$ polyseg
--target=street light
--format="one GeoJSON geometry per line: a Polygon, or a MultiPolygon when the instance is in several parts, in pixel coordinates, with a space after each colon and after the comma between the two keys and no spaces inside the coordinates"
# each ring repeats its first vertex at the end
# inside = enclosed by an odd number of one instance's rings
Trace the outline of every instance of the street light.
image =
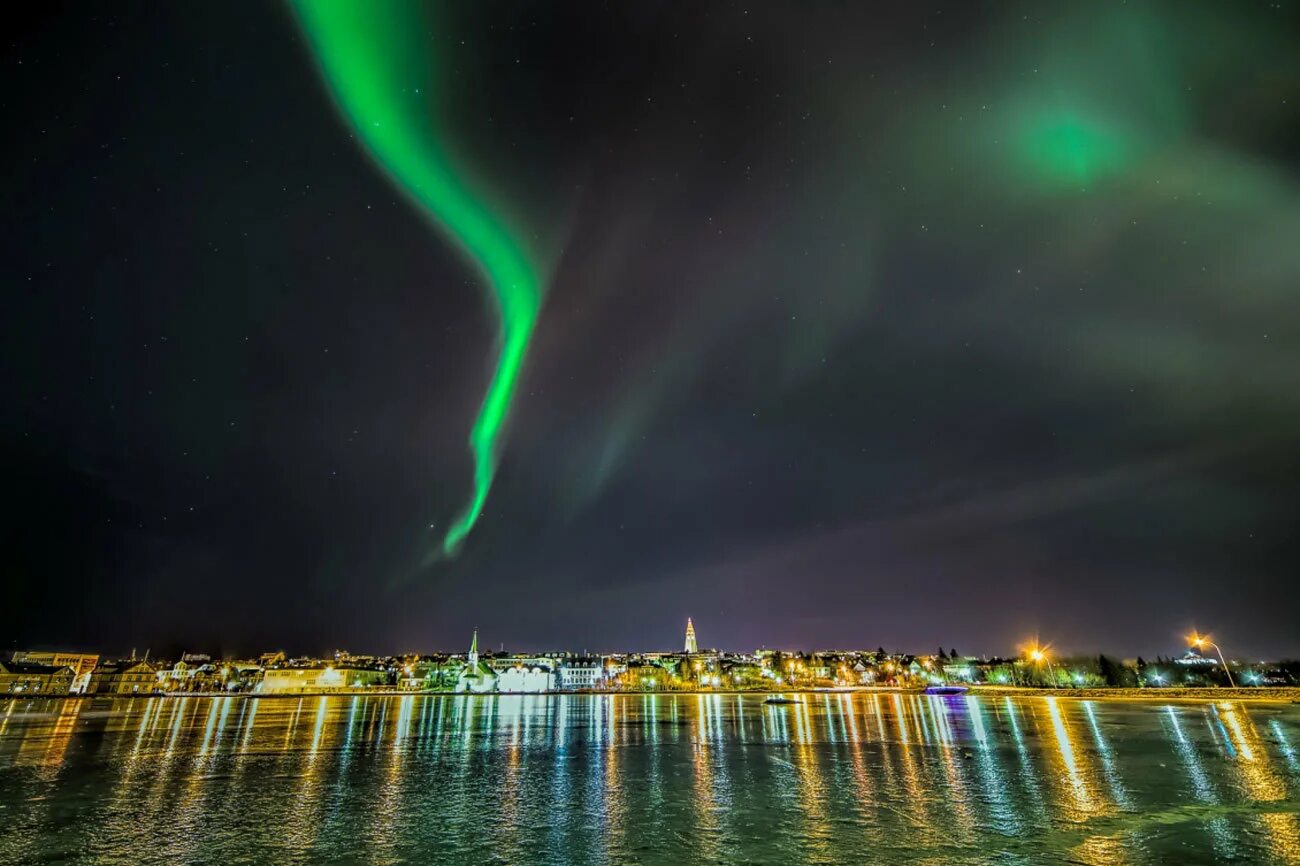
{"type": "Polygon", "coordinates": [[[1230,670],[1225,660],[1221,649],[1207,635],[1203,635],[1193,632],[1188,638],[1189,645],[1198,649],[1202,649],[1207,645],[1213,648],[1217,654],[1227,677],[1231,688],[1235,688],[1235,684],[1230,670]]]}
{"type": "Polygon", "coordinates": [[[1052,687],[1059,687],[1054,672],[1047,648],[1036,645],[1031,645],[1027,652],[1028,659],[1035,664],[1046,663],[1052,687]]]}

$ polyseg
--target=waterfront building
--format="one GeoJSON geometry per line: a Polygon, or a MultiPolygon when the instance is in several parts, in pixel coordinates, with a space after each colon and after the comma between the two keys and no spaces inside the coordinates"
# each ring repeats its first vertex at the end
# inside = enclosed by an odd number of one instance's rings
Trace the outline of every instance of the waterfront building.
{"type": "Polygon", "coordinates": [[[321,665],[302,667],[274,668],[264,671],[261,683],[256,690],[260,693],[314,693],[380,687],[389,685],[391,677],[387,669],[321,665]]]}
{"type": "Polygon", "coordinates": [[[170,668],[160,669],[157,673],[160,686],[164,691],[205,691],[221,687],[219,681],[222,677],[217,666],[211,663],[209,656],[186,654],[170,668]]]}
{"type": "Polygon", "coordinates": [[[585,690],[595,688],[603,682],[605,670],[604,666],[600,659],[595,657],[573,657],[563,661],[559,668],[559,687],[565,690],[585,690]]]}
{"type": "Polygon", "coordinates": [[[415,657],[401,665],[398,680],[398,688],[404,691],[452,691],[463,667],[463,662],[442,656],[434,657],[415,657]]]}
{"type": "Polygon", "coordinates": [[[496,690],[503,693],[515,693],[520,692],[533,693],[553,691],[556,686],[556,674],[552,668],[534,659],[513,664],[503,670],[497,667],[496,690]]]}
{"type": "Polygon", "coordinates": [[[236,661],[225,664],[220,673],[220,685],[224,690],[244,692],[255,691],[260,684],[264,674],[264,669],[254,661],[236,661]]]}
{"type": "Polygon", "coordinates": [[[149,694],[158,690],[157,669],[147,661],[131,659],[122,661],[102,663],[92,671],[87,692],[89,694],[149,694]]]}
{"type": "Polygon", "coordinates": [[[480,660],[478,651],[477,636],[477,630],[474,630],[471,645],[465,666],[458,677],[454,690],[459,693],[483,693],[495,691],[497,687],[498,673],[488,665],[480,660]]]}
{"type": "Polygon", "coordinates": [[[0,694],[55,695],[66,695],[71,691],[75,677],[74,669],[66,665],[55,666],[26,661],[0,662],[0,694]]]}
{"type": "Polygon", "coordinates": [[[427,690],[436,668],[436,662],[416,657],[405,661],[400,668],[397,677],[397,684],[400,691],[420,691],[427,690]]]}
{"type": "Polygon", "coordinates": [[[687,654],[693,654],[698,653],[698,645],[692,619],[688,617],[685,636],[685,645],[684,652],[687,654]]]}
{"type": "Polygon", "coordinates": [[[676,681],[675,673],[662,664],[663,660],[652,660],[644,659],[629,661],[618,679],[621,688],[634,691],[662,689],[672,687],[676,681]]]}
{"type": "Polygon", "coordinates": [[[74,693],[84,693],[88,687],[91,673],[99,661],[99,655],[86,653],[63,651],[15,651],[12,655],[12,662],[27,662],[58,667],[66,666],[74,671],[74,681],[70,691],[74,693]]]}

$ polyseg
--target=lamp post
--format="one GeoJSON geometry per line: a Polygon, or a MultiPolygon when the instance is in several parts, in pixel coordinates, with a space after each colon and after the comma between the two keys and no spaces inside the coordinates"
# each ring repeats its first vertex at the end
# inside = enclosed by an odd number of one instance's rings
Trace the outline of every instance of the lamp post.
{"type": "Polygon", "coordinates": [[[1221,650],[1217,644],[1210,640],[1208,636],[1198,634],[1194,632],[1188,639],[1190,645],[1198,649],[1202,649],[1208,645],[1214,649],[1227,676],[1230,686],[1235,688],[1235,682],[1221,650]]]}
{"type": "Polygon", "coordinates": [[[1056,680],[1054,671],[1050,658],[1046,649],[1038,646],[1032,646],[1028,652],[1029,659],[1036,665],[1044,662],[1046,663],[1052,688],[1060,687],[1056,680]]]}

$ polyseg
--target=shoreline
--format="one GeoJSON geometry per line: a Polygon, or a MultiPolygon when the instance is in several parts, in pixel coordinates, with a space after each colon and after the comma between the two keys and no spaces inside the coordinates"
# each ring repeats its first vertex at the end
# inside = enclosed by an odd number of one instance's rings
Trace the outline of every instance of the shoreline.
{"type": "Polygon", "coordinates": [[[1249,701],[1259,703],[1300,703],[1300,686],[1219,688],[1213,687],[1106,688],[1042,688],[975,685],[967,693],[984,697],[1048,697],[1053,696],[1081,700],[1111,700],[1175,702],[1249,701]]]}
{"type": "MultiPolygon", "coordinates": [[[[473,697],[477,698],[575,696],[696,696],[703,695],[752,696],[758,698],[852,694],[899,694],[924,695],[924,689],[899,687],[846,687],[771,691],[714,689],[700,690],[662,690],[507,692],[469,693],[367,689],[262,693],[240,692],[163,692],[143,694],[46,695],[32,694],[0,694],[0,703],[11,701],[52,700],[231,698],[258,700],[279,700],[314,697],[473,697]]],[[[1215,688],[1045,688],[986,685],[971,685],[967,692],[956,697],[972,696],[984,698],[1009,697],[1053,697],[1077,700],[1115,700],[1153,702],[1188,702],[1247,701],[1257,703],[1300,704],[1300,686],[1215,688]]]]}

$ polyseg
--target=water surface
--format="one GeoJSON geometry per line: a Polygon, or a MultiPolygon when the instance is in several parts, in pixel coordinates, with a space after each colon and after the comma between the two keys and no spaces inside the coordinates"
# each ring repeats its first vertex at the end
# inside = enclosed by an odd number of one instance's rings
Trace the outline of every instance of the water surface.
{"type": "Polygon", "coordinates": [[[1282,704],[1175,704],[1042,698],[939,697],[880,693],[803,695],[798,705],[766,705],[762,696],[721,695],[308,697],[287,699],[181,698],[10,701],[0,704],[0,863],[419,863],[490,864],[1089,863],[1300,862],[1300,707],[1282,704]]]}

